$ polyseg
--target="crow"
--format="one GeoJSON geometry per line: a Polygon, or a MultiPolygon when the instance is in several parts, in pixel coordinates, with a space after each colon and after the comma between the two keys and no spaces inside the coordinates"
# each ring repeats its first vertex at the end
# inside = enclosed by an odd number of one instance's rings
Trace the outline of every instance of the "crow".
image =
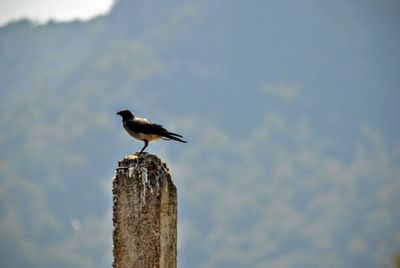
{"type": "Polygon", "coordinates": [[[173,140],[178,141],[183,143],[187,143],[186,141],[182,140],[183,136],[176,133],[170,132],[161,125],[149,122],[147,119],[134,116],[129,110],[122,110],[115,114],[122,116],[122,120],[123,126],[130,136],[134,138],[142,141],[145,143],[139,154],[141,154],[148,145],[149,142],[161,139],[166,140],[173,140]]]}

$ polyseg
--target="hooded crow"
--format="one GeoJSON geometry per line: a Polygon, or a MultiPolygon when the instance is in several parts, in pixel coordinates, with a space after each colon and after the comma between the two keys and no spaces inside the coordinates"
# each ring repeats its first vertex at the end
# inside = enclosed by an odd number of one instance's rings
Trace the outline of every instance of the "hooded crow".
{"type": "Polygon", "coordinates": [[[152,141],[161,139],[166,140],[173,140],[181,142],[186,144],[186,141],[182,140],[183,136],[175,133],[170,132],[161,125],[152,123],[147,120],[147,119],[134,116],[129,110],[122,110],[117,113],[118,116],[119,114],[122,118],[123,127],[125,128],[129,135],[136,139],[143,141],[145,144],[139,153],[140,155],[148,145],[148,143],[152,141]]]}

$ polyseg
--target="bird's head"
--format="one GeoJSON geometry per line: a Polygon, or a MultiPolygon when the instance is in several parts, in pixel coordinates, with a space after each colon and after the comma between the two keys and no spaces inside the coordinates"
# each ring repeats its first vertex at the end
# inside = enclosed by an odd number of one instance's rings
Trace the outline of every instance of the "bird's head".
{"type": "Polygon", "coordinates": [[[117,113],[116,114],[121,116],[123,120],[127,120],[135,118],[134,117],[134,115],[128,110],[122,110],[117,113]]]}

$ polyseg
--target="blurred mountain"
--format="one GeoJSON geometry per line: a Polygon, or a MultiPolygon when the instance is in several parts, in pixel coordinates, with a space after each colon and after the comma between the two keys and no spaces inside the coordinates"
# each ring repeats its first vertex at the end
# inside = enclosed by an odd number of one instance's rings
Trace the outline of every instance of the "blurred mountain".
{"type": "Polygon", "coordinates": [[[23,19],[0,28],[0,152],[0,259],[3,267],[109,267],[111,262],[111,179],[118,160],[124,155],[140,149],[142,145],[132,140],[125,134],[115,113],[123,107],[184,134],[189,143],[185,145],[163,142],[151,144],[148,149],[168,162],[179,193],[179,266],[184,267],[389,267],[400,246],[400,185],[399,68],[398,1],[338,1],[330,3],[317,1],[237,1],[177,0],[165,2],[155,1],[119,0],[109,14],[86,22],[61,23],[52,21],[42,26],[23,19]]]}

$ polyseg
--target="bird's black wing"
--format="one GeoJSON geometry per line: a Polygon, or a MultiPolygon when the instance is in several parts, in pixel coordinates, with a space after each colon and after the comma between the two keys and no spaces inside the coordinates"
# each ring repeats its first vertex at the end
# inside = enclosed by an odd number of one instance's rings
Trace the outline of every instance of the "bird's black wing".
{"type": "Polygon", "coordinates": [[[161,125],[147,122],[139,121],[127,121],[126,123],[126,127],[131,131],[138,133],[149,134],[154,134],[167,139],[170,139],[186,143],[186,142],[179,138],[183,138],[182,135],[176,133],[170,132],[167,130],[161,125]]]}
{"type": "Polygon", "coordinates": [[[150,123],[139,121],[128,121],[127,120],[126,125],[130,130],[135,132],[137,133],[150,134],[154,134],[162,136],[169,132],[161,125],[150,123]]]}

